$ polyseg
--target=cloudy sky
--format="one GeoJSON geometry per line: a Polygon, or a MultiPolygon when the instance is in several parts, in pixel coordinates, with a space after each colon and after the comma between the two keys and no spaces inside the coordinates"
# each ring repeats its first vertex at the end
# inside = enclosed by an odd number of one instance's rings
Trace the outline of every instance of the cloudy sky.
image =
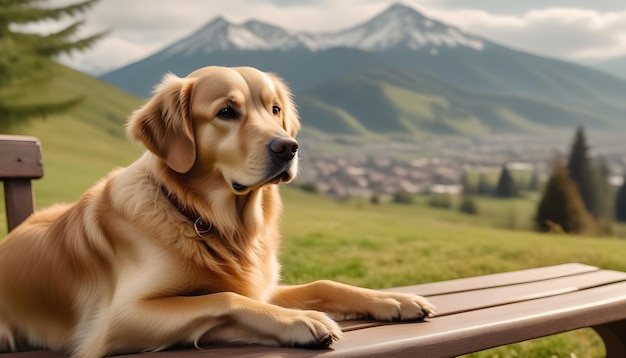
{"type": "MultiPolygon", "coordinates": [[[[513,48],[547,56],[585,63],[626,55],[626,0],[530,0],[520,1],[498,0],[255,0],[101,0],[83,16],[86,22],[82,29],[85,34],[106,30],[110,31],[109,35],[88,51],[61,60],[67,64],[84,72],[96,73],[111,70],[143,58],[192,32],[217,16],[222,16],[233,22],[242,22],[249,19],[259,19],[291,30],[328,31],[343,29],[365,21],[397,1],[412,6],[428,16],[513,48]]],[[[50,0],[51,5],[74,3],[78,0],[50,0]]],[[[43,31],[53,25],[40,23],[38,30],[43,31]]]]}

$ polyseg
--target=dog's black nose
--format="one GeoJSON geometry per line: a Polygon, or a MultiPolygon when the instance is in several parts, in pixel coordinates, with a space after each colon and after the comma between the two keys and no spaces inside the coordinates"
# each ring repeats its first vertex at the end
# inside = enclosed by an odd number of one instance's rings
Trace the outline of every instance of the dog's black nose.
{"type": "Polygon", "coordinates": [[[298,143],[293,138],[287,137],[276,137],[270,142],[269,147],[270,151],[278,158],[285,161],[291,160],[295,155],[297,151],[298,147],[298,143]]]}

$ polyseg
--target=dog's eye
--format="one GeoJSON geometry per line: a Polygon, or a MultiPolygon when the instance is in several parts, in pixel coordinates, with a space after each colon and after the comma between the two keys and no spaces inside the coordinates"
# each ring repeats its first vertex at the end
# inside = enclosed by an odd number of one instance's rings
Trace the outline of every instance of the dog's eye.
{"type": "Polygon", "coordinates": [[[279,115],[282,110],[279,106],[274,105],[273,107],[272,105],[272,111],[273,115],[279,115]]]}
{"type": "Polygon", "coordinates": [[[222,119],[227,120],[234,120],[239,118],[240,117],[240,113],[235,109],[230,106],[225,106],[219,111],[217,116],[222,119]]]}

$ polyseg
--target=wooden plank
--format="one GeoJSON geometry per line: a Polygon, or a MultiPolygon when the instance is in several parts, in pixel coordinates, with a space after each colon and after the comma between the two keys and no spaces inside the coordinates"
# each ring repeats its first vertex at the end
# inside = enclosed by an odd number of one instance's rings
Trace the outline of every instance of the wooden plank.
{"type": "Polygon", "coordinates": [[[534,282],[520,284],[512,286],[504,286],[434,296],[429,296],[429,300],[437,307],[437,313],[438,317],[491,307],[532,300],[564,294],[619,282],[626,282],[626,273],[616,271],[602,270],[572,276],[568,276],[534,282]]]}
{"type": "Polygon", "coordinates": [[[420,356],[436,358],[454,356],[563,332],[585,327],[591,327],[610,322],[626,320],[626,282],[613,284],[546,298],[434,318],[427,322],[378,326],[369,329],[346,332],[344,339],[334,344],[334,351],[324,352],[320,357],[371,357],[378,356],[411,357],[420,356]]]}
{"type": "Polygon", "coordinates": [[[421,295],[428,296],[438,295],[493,287],[545,280],[558,277],[573,275],[586,272],[597,271],[597,267],[576,263],[568,263],[564,264],[516,271],[492,274],[480,276],[430,283],[408,286],[396,287],[384,290],[398,292],[417,293],[421,295]]]}
{"type": "Polygon", "coordinates": [[[0,180],[10,178],[25,178],[34,179],[43,177],[43,165],[41,151],[41,145],[38,139],[34,137],[7,135],[0,135],[0,180]]]}
{"type": "MultiPolygon", "coordinates": [[[[560,277],[548,280],[496,287],[487,288],[426,297],[437,307],[436,317],[440,317],[470,311],[505,305],[513,303],[538,299],[620,282],[626,282],[626,272],[606,270],[599,270],[576,275],[560,277]]],[[[371,327],[385,325],[383,322],[364,320],[339,322],[344,332],[371,327]]]]}

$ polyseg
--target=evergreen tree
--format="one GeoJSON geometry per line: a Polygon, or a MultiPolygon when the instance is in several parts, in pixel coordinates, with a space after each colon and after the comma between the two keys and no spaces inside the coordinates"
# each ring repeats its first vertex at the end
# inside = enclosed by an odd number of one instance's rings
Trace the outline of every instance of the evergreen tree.
{"type": "Polygon", "coordinates": [[[622,222],[626,222],[626,174],[624,177],[624,181],[617,193],[615,201],[615,220],[622,222]]]}
{"type": "Polygon", "coordinates": [[[513,178],[505,163],[502,168],[501,172],[495,191],[495,196],[503,198],[510,198],[519,196],[518,190],[515,183],[513,178]]]}
{"type": "Polygon", "coordinates": [[[476,193],[482,195],[491,195],[493,192],[493,188],[491,183],[490,182],[486,173],[480,173],[476,190],[476,193]]]}
{"type": "Polygon", "coordinates": [[[404,190],[400,189],[394,191],[392,198],[392,202],[396,203],[405,204],[411,204],[414,202],[413,197],[412,195],[404,190]]]}
{"type": "Polygon", "coordinates": [[[428,202],[428,205],[432,207],[439,208],[449,209],[452,205],[452,199],[450,194],[446,193],[437,193],[431,195],[428,202]]]}
{"type": "Polygon", "coordinates": [[[593,219],[586,209],[576,185],[570,177],[568,171],[564,166],[557,164],[545,187],[543,195],[538,206],[535,218],[535,225],[538,231],[563,231],[569,233],[582,233],[589,232],[594,230],[594,224],[593,219]]]}
{"type": "Polygon", "coordinates": [[[587,210],[595,217],[599,216],[597,201],[596,184],[595,171],[588,154],[588,148],[586,138],[583,127],[579,126],[576,131],[575,138],[573,142],[567,167],[571,179],[576,183],[578,190],[587,210]]]}
{"type": "Polygon", "coordinates": [[[459,211],[468,214],[473,215],[477,215],[478,213],[478,207],[473,197],[469,195],[463,195],[462,201],[461,202],[459,206],[459,211]]]}
{"type": "Polygon", "coordinates": [[[612,202],[611,198],[612,190],[609,182],[610,176],[610,170],[606,160],[602,157],[598,157],[594,178],[595,180],[595,190],[597,194],[592,213],[596,212],[596,217],[604,219],[612,218],[611,211],[612,213],[612,202]]]}
{"type": "Polygon", "coordinates": [[[609,182],[610,176],[610,170],[606,161],[603,157],[599,157],[596,161],[593,174],[594,184],[594,191],[595,195],[591,212],[595,216],[598,232],[602,234],[611,234],[614,220],[613,198],[614,192],[609,182]]]}
{"type": "Polygon", "coordinates": [[[43,99],[31,93],[37,93],[54,76],[52,59],[59,55],[86,49],[102,36],[102,33],[83,38],[76,38],[76,34],[82,24],[81,20],[74,22],[59,31],[44,35],[19,30],[20,26],[41,21],[60,20],[67,17],[72,17],[83,12],[93,5],[98,0],[89,0],[74,4],[55,8],[40,6],[45,0],[0,0],[0,130],[4,130],[27,119],[65,110],[78,102],[80,98],[52,101],[43,99]]]}
{"type": "Polygon", "coordinates": [[[475,192],[474,186],[473,186],[469,177],[469,173],[467,171],[463,171],[463,172],[460,178],[460,183],[462,187],[462,190],[463,194],[471,194],[475,192]]]}
{"type": "Polygon", "coordinates": [[[528,183],[527,189],[530,191],[538,191],[540,188],[539,172],[537,168],[535,168],[532,173],[530,179],[528,183]]]}

